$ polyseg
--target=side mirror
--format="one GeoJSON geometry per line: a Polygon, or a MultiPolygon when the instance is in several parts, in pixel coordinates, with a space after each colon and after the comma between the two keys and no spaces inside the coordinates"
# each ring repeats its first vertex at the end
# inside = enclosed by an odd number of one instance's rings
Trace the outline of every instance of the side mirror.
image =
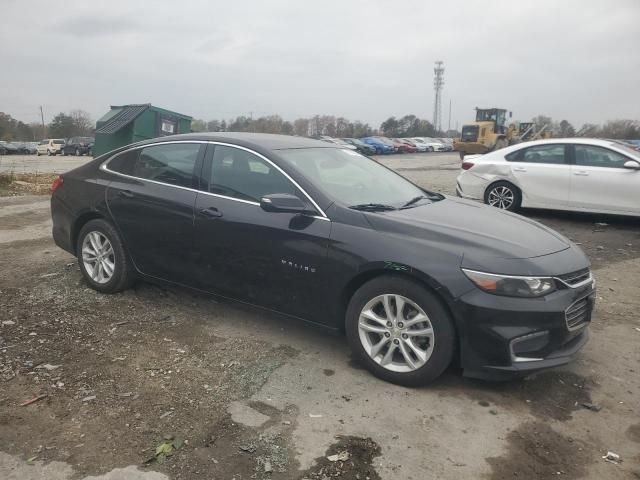
{"type": "Polygon", "coordinates": [[[268,212],[291,213],[304,213],[307,209],[307,205],[298,197],[294,195],[285,193],[279,194],[269,194],[261,198],[260,205],[262,209],[268,212]]]}
{"type": "Polygon", "coordinates": [[[624,163],[623,167],[627,169],[640,170],[640,162],[633,160],[629,160],[624,163]]]}

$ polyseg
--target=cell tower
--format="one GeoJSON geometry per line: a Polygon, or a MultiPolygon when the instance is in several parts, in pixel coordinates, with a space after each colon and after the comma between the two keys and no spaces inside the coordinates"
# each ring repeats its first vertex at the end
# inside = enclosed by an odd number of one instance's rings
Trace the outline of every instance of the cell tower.
{"type": "Polygon", "coordinates": [[[436,61],[434,69],[434,84],[435,96],[434,105],[433,124],[436,131],[440,132],[442,127],[441,122],[441,117],[442,113],[441,108],[441,95],[442,89],[444,85],[444,73],[445,69],[442,61],[436,61]]]}

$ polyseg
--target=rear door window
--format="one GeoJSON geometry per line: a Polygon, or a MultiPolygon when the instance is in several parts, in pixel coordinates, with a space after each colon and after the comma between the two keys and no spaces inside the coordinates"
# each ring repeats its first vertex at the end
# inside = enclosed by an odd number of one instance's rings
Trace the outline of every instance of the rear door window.
{"type": "Polygon", "coordinates": [[[606,148],[592,145],[575,145],[575,163],[579,166],[585,166],[611,168],[624,168],[624,164],[630,159],[622,154],[606,148]]]}
{"type": "Polygon", "coordinates": [[[176,143],[150,146],[141,149],[133,170],[133,176],[140,178],[183,187],[192,188],[197,184],[195,180],[194,172],[201,144],[189,143],[176,143]]]}
{"type": "Polygon", "coordinates": [[[528,163],[551,164],[566,164],[565,145],[561,144],[553,144],[549,145],[539,145],[521,149],[504,156],[508,161],[512,161],[528,163]]]}
{"type": "Polygon", "coordinates": [[[134,149],[122,153],[118,155],[111,159],[107,165],[108,169],[115,172],[127,175],[133,175],[134,170],[136,161],[140,152],[140,149],[134,149]]]}

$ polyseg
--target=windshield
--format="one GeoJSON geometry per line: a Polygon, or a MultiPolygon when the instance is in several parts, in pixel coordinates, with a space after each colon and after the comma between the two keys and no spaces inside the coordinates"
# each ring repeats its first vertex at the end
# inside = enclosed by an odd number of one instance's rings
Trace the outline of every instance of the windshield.
{"type": "Polygon", "coordinates": [[[354,151],[329,148],[300,149],[282,150],[278,152],[285,161],[303,174],[332,199],[347,206],[356,206],[372,204],[389,206],[398,208],[403,206],[416,197],[427,196],[432,200],[441,199],[435,194],[427,193],[411,183],[399,175],[376,162],[354,151]]]}
{"type": "Polygon", "coordinates": [[[631,144],[622,141],[618,141],[614,140],[613,142],[612,140],[612,146],[623,149],[628,153],[632,154],[633,157],[636,158],[640,157],[640,152],[631,144]]]}

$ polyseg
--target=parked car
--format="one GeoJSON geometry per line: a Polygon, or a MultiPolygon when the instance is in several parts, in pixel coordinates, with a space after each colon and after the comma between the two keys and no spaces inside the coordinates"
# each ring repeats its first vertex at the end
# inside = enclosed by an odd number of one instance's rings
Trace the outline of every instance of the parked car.
{"type": "Polygon", "coordinates": [[[376,150],[376,154],[386,154],[395,153],[395,148],[391,145],[390,145],[381,141],[376,137],[364,137],[360,139],[363,143],[373,146],[376,150]]]}
{"type": "Polygon", "coordinates": [[[445,151],[454,151],[453,142],[449,140],[451,139],[439,138],[438,138],[433,139],[437,142],[441,143],[445,147],[445,151]]]}
{"type": "Polygon", "coordinates": [[[420,145],[407,138],[395,138],[396,141],[404,143],[410,147],[410,153],[423,152],[429,151],[426,145],[420,145]]]}
{"type": "Polygon", "coordinates": [[[35,142],[23,142],[18,144],[19,149],[21,154],[36,154],[36,149],[37,143],[35,142]]]}
{"type": "Polygon", "coordinates": [[[17,154],[20,153],[18,148],[17,145],[13,144],[14,143],[4,141],[0,141],[0,154],[5,155],[17,154]]]}
{"type": "Polygon", "coordinates": [[[378,153],[376,148],[372,145],[367,144],[358,139],[352,138],[342,138],[342,140],[356,147],[357,151],[363,154],[368,155],[373,155],[378,153]]]}
{"type": "Polygon", "coordinates": [[[640,153],[621,142],[593,139],[571,138],[567,139],[550,139],[522,143],[480,156],[466,156],[457,180],[457,194],[462,197],[481,200],[490,205],[512,211],[525,207],[630,215],[640,216],[640,153]]]}
{"type": "Polygon", "coordinates": [[[392,147],[394,153],[400,153],[396,144],[390,138],[383,136],[375,136],[374,138],[379,139],[377,140],[381,142],[392,147]]]}
{"type": "Polygon", "coordinates": [[[118,149],[60,176],[52,186],[51,209],[55,244],[75,255],[86,284],[101,293],[124,291],[137,279],[183,286],[279,312],[345,334],[356,358],[379,378],[405,385],[420,385],[436,379],[454,359],[468,375],[486,378],[519,375],[567,363],[587,340],[595,293],[588,259],[576,245],[550,229],[528,219],[469,201],[426,191],[370,158],[325,142],[297,137],[243,133],[200,134],[161,137],[118,149]]]}
{"type": "Polygon", "coordinates": [[[402,139],[398,138],[392,138],[391,140],[394,144],[400,153],[416,153],[419,151],[413,143],[407,142],[402,139]]]}
{"type": "Polygon", "coordinates": [[[36,148],[36,153],[38,156],[44,154],[51,155],[55,155],[61,152],[63,147],[65,143],[65,139],[47,139],[39,142],[38,146],[36,148]]]}
{"type": "Polygon", "coordinates": [[[433,147],[434,151],[440,152],[444,152],[448,150],[446,145],[445,145],[441,142],[429,137],[420,137],[426,144],[433,147]]]}
{"type": "Polygon", "coordinates": [[[417,137],[413,137],[409,139],[417,146],[419,146],[423,147],[425,152],[431,152],[435,151],[433,146],[428,144],[423,140],[417,137]]]}
{"type": "Polygon", "coordinates": [[[90,137],[72,137],[67,139],[61,150],[61,155],[74,155],[78,156],[90,154],[90,146],[92,146],[94,142],[94,138],[90,137]]]}
{"type": "Polygon", "coordinates": [[[328,136],[319,136],[318,139],[341,146],[349,150],[353,150],[356,151],[357,147],[352,144],[347,142],[342,139],[328,136]]]}

